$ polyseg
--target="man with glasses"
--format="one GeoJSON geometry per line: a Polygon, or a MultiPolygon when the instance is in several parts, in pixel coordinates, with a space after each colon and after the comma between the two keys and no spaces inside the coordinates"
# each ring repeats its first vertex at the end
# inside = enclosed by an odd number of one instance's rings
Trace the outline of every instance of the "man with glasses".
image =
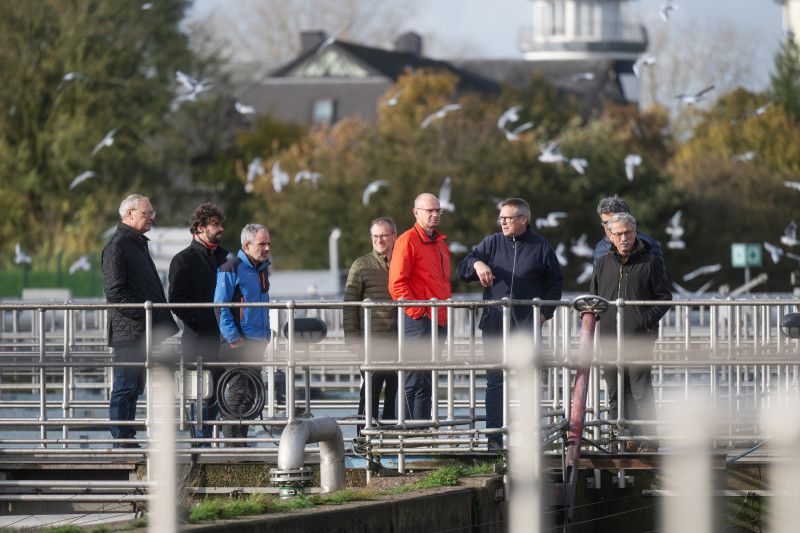
{"type": "MultiPolygon", "coordinates": [[[[636,221],[630,213],[617,213],[608,219],[606,226],[612,245],[611,250],[597,260],[590,287],[590,292],[611,301],[621,298],[627,300],[671,300],[672,296],[668,288],[662,260],[653,254],[650,246],[637,236],[636,221]]],[[[622,359],[644,360],[652,359],[653,348],[658,335],[659,321],[669,308],[665,305],[624,305],[623,310],[622,359]]],[[[624,381],[621,390],[624,395],[624,419],[629,420],[655,420],[656,416],[654,392],[651,381],[651,364],[625,365],[623,372],[624,381]]],[[[603,319],[598,321],[597,330],[600,340],[601,353],[606,360],[617,360],[617,311],[613,310],[603,314],[603,319]]],[[[604,369],[611,420],[618,419],[618,396],[620,392],[618,381],[618,369],[608,364],[604,369]]],[[[654,440],[631,440],[626,443],[626,451],[653,452],[658,450],[658,442],[654,440]]],[[[645,435],[641,425],[631,428],[627,425],[618,428],[621,434],[645,435]]]]}
{"type": "MultiPolygon", "coordinates": [[[[450,298],[452,289],[450,281],[450,252],[444,241],[447,237],[437,231],[442,213],[440,202],[434,194],[424,193],[415,198],[413,211],[416,221],[413,227],[401,235],[396,241],[389,273],[389,289],[393,300],[428,300],[435,298],[442,301],[450,298]]],[[[407,418],[418,420],[430,420],[432,411],[431,384],[431,371],[407,371],[405,383],[405,408],[407,418]]],[[[420,349],[432,333],[432,307],[405,307],[404,331],[408,344],[414,346],[405,351],[409,359],[415,354],[431,353],[427,350],[420,349]]],[[[437,325],[439,344],[433,355],[437,357],[442,341],[446,336],[447,307],[439,307],[437,325]]],[[[430,362],[430,356],[423,359],[430,362]]]]}
{"type": "MultiPolygon", "coordinates": [[[[122,221],[117,223],[115,232],[104,246],[101,259],[104,293],[109,304],[143,303],[149,301],[156,303],[167,303],[163,285],[148,250],[148,238],[143,235],[149,231],[156,214],[148,198],[138,194],[132,194],[123,200],[118,211],[122,221]]],[[[113,372],[113,383],[109,406],[109,420],[130,421],[135,420],[138,398],[144,392],[146,376],[146,316],[143,306],[138,308],[121,308],[108,310],[108,346],[114,349],[114,361],[122,363],[143,363],[139,366],[114,367],[113,372]]],[[[152,315],[153,347],[178,332],[178,327],[168,309],[154,309],[152,315]]],[[[111,425],[110,429],[113,439],[134,439],[136,432],[134,425],[111,425]]],[[[115,448],[140,448],[138,442],[114,443],[115,448]]]]}
{"type": "MultiPolygon", "coordinates": [[[[601,200],[596,209],[605,233],[604,237],[598,242],[595,248],[593,261],[595,265],[599,257],[608,253],[612,245],[611,237],[608,233],[606,223],[612,216],[618,213],[631,213],[630,209],[627,203],[617,195],[614,195],[601,200]]],[[[651,252],[655,255],[664,263],[663,253],[659,242],[644,233],[638,232],[637,235],[639,239],[650,245],[651,252]]]]}
{"type": "MultiPolygon", "coordinates": [[[[464,259],[457,266],[457,276],[464,282],[479,281],[483,287],[483,300],[499,300],[506,297],[517,300],[530,300],[537,298],[548,301],[560,300],[563,286],[563,275],[553,247],[545,238],[532,232],[530,226],[530,206],[521,198],[511,198],[502,202],[498,219],[502,231],[488,236],[464,259]]],[[[502,306],[484,306],[479,326],[482,331],[485,357],[489,362],[502,363],[502,335],[503,327],[502,306]]],[[[503,428],[503,370],[486,370],[486,428],[503,428]]],[[[532,336],[533,331],[533,306],[529,305],[512,306],[510,331],[532,336]]],[[[503,450],[503,438],[501,433],[489,433],[488,438],[489,450],[503,450]]],[[[556,308],[552,306],[544,306],[541,310],[540,324],[552,317],[556,308]]]]}
{"type": "MultiPolygon", "coordinates": [[[[373,251],[355,260],[350,268],[344,292],[344,301],[361,301],[368,298],[374,301],[392,300],[388,289],[389,269],[397,236],[395,223],[390,218],[381,217],[372,221],[370,227],[373,251]]],[[[371,309],[371,330],[372,336],[371,361],[397,361],[397,311],[392,307],[371,309]]],[[[365,414],[365,379],[371,379],[371,396],[372,416],[378,419],[380,395],[385,382],[383,419],[396,419],[398,380],[396,371],[370,372],[368,377],[361,371],[362,381],[358,411],[358,415],[365,414]]],[[[364,353],[364,310],[358,307],[343,307],[343,326],[346,344],[351,352],[363,359],[364,353]]]]}

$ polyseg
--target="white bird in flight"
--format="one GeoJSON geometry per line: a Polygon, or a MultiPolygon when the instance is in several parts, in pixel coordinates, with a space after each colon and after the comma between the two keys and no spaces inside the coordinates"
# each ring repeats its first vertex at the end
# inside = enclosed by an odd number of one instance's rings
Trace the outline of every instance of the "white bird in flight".
{"type": "Polygon", "coordinates": [[[659,5],[659,15],[664,22],[668,22],[669,18],[669,12],[675,10],[679,10],[679,5],[675,4],[670,0],[667,0],[667,2],[663,4],[659,5]]]}
{"type": "Polygon", "coordinates": [[[563,242],[559,243],[555,250],[555,253],[558,261],[561,266],[567,266],[568,262],[565,252],[566,247],[563,242]]]}
{"type": "Polygon", "coordinates": [[[265,174],[265,171],[261,164],[262,160],[261,157],[255,157],[248,166],[247,173],[247,182],[245,185],[245,191],[249,193],[253,192],[253,182],[256,177],[265,174]]]}
{"type": "Polygon", "coordinates": [[[518,112],[522,109],[522,105],[515,105],[506,110],[498,119],[497,124],[498,128],[503,132],[508,140],[511,141],[517,140],[519,134],[533,127],[533,122],[527,122],[511,130],[506,127],[506,124],[515,122],[519,120],[518,112]]]}
{"type": "Polygon", "coordinates": [[[700,267],[693,271],[688,273],[683,276],[683,281],[689,281],[701,275],[713,273],[718,271],[722,269],[722,263],[717,264],[704,266],[700,267]]]}
{"type": "Polygon", "coordinates": [[[60,91],[65,81],[70,81],[76,79],[86,82],[87,80],[86,76],[82,74],[77,72],[71,71],[64,75],[61,80],[57,87],[57,91],[60,91]]]}
{"type": "Polygon", "coordinates": [[[315,53],[316,56],[320,56],[324,51],[336,41],[336,35],[327,38],[319,45],[315,53]]]}
{"type": "Polygon", "coordinates": [[[578,239],[572,238],[572,244],[570,250],[573,254],[579,257],[593,258],[594,254],[594,250],[588,245],[587,238],[587,234],[582,234],[578,239]]]}
{"type": "Polygon", "coordinates": [[[24,253],[19,242],[15,243],[15,263],[18,264],[26,263],[29,264],[31,263],[31,257],[24,253]]]}
{"type": "Polygon", "coordinates": [[[735,155],[731,158],[731,162],[736,162],[740,161],[744,162],[753,160],[758,155],[758,151],[749,151],[744,153],[735,155]]]}
{"type": "Polygon", "coordinates": [[[460,254],[467,253],[471,250],[465,245],[455,241],[448,244],[448,248],[451,254],[460,254]]]}
{"type": "Polygon", "coordinates": [[[318,180],[322,177],[321,173],[305,170],[301,170],[295,175],[294,182],[297,183],[305,179],[311,181],[313,189],[317,189],[318,184],[318,180]]]}
{"type": "Polygon", "coordinates": [[[633,65],[633,71],[636,78],[640,78],[642,73],[641,68],[645,66],[649,66],[653,65],[656,61],[655,55],[649,54],[641,54],[636,60],[633,65]]]}
{"type": "Polygon", "coordinates": [[[572,76],[571,79],[572,82],[579,82],[585,80],[590,81],[595,79],[595,74],[592,72],[580,72],[582,73],[577,73],[572,76]]]}
{"type": "Polygon", "coordinates": [[[88,254],[84,254],[76,261],[70,266],[69,271],[70,276],[74,273],[79,270],[89,271],[91,267],[88,254]]]}
{"type": "Polygon", "coordinates": [[[641,165],[642,161],[642,157],[637,154],[629,154],[624,158],[625,172],[628,180],[632,182],[634,178],[635,168],[641,165]]]}
{"type": "Polygon", "coordinates": [[[713,284],[716,281],[712,279],[708,281],[696,291],[689,291],[673,281],[673,286],[680,294],[688,299],[693,297],[696,298],[700,296],[706,292],[713,284]]]}
{"type": "Polygon", "coordinates": [[[437,119],[442,118],[451,111],[458,110],[463,107],[459,104],[448,104],[443,107],[439,110],[431,114],[425,118],[421,124],[421,128],[424,129],[433,121],[437,119]]]}
{"type": "Polygon", "coordinates": [[[747,111],[742,115],[731,120],[731,124],[737,123],[751,116],[762,116],[773,103],[769,101],[754,110],[750,111],[750,110],[747,111]]]}
{"type": "Polygon", "coordinates": [[[104,147],[110,147],[114,142],[114,136],[120,128],[115,128],[108,132],[105,136],[94,148],[92,152],[92,156],[95,156],[98,151],[104,147]]]}
{"type": "Polygon", "coordinates": [[[548,227],[557,227],[559,224],[559,219],[567,216],[567,212],[551,212],[544,218],[538,218],[534,221],[537,228],[548,227]]]}
{"type": "Polygon", "coordinates": [[[583,158],[570,158],[569,162],[573,169],[580,174],[585,174],[585,169],[588,164],[587,160],[583,158]]]}
{"type": "Polygon", "coordinates": [[[440,189],[438,198],[440,202],[440,208],[451,213],[455,211],[455,207],[451,200],[452,186],[452,181],[450,176],[447,176],[444,181],[440,189]]]}
{"type": "Polygon", "coordinates": [[[74,189],[78,185],[84,181],[88,179],[93,178],[99,175],[93,171],[84,171],[84,172],[75,177],[70,184],[68,188],[70,190],[74,189]]]}
{"type": "Polygon", "coordinates": [[[171,111],[176,111],[182,102],[187,101],[196,101],[197,95],[208,90],[212,87],[211,83],[213,78],[208,78],[198,81],[184,73],[180,71],[176,71],[176,79],[186,90],[181,94],[174,98],[170,104],[171,111]]]}
{"type": "Polygon", "coordinates": [[[797,225],[795,221],[791,221],[787,226],[784,231],[784,235],[780,239],[781,243],[791,247],[798,245],[800,242],[797,238],[797,225]]]}
{"type": "Polygon", "coordinates": [[[254,107],[237,101],[235,104],[235,108],[238,113],[243,114],[255,114],[256,111],[254,107]]]}
{"type": "Polygon", "coordinates": [[[772,261],[777,264],[779,261],[781,256],[785,253],[783,249],[777,246],[771,244],[765,241],[763,243],[764,247],[771,256],[772,261]]]}
{"type": "Polygon", "coordinates": [[[380,107],[394,106],[398,103],[398,99],[402,94],[404,92],[403,89],[400,89],[392,96],[388,99],[380,103],[379,106],[380,107]]]}
{"type": "Polygon", "coordinates": [[[518,140],[519,134],[530,129],[534,126],[533,122],[529,121],[521,125],[510,131],[505,129],[503,131],[508,141],[513,141],[518,140]]]}
{"type": "Polygon", "coordinates": [[[671,235],[670,241],[667,242],[667,247],[671,249],[685,249],[685,243],[681,238],[683,235],[685,230],[680,224],[682,214],[682,210],[678,210],[671,218],[666,229],[666,232],[671,235]]]}
{"type": "Polygon", "coordinates": [[[683,102],[682,103],[689,105],[693,105],[703,101],[706,99],[705,94],[711,90],[715,88],[713,84],[697,93],[691,94],[680,94],[675,97],[683,102]]]}
{"type": "Polygon", "coordinates": [[[541,153],[538,157],[538,161],[545,163],[557,163],[566,161],[568,159],[560,153],[559,145],[561,140],[554,140],[541,145],[540,147],[541,153]]]}
{"type": "Polygon", "coordinates": [[[369,203],[370,198],[373,193],[377,192],[380,187],[389,185],[391,181],[385,180],[375,180],[367,185],[363,192],[362,197],[362,204],[366,207],[369,203]]]}
{"type": "Polygon", "coordinates": [[[789,188],[793,188],[799,191],[800,191],[800,182],[794,181],[783,181],[784,185],[789,188]]]}
{"type": "Polygon", "coordinates": [[[587,282],[591,280],[593,273],[593,264],[589,262],[583,262],[583,269],[581,273],[577,278],[576,281],[579,285],[587,282]]]}
{"type": "Polygon", "coordinates": [[[281,169],[278,161],[275,161],[272,168],[272,181],[273,187],[276,193],[280,193],[283,187],[289,184],[291,180],[289,174],[281,169]]]}

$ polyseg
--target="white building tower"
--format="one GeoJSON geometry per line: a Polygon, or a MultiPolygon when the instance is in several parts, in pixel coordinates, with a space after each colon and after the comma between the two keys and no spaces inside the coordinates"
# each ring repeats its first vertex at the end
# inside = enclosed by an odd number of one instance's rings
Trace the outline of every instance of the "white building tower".
{"type": "Polygon", "coordinates": [[[643,26],[629,23],[628,0],[532,0],[533,12],[533,26],[523,29],[519,43],[525,59],[535,61],[593,60],[597,59],[634,60],[646,50],[648,42],[646,32],[643,26]]]}

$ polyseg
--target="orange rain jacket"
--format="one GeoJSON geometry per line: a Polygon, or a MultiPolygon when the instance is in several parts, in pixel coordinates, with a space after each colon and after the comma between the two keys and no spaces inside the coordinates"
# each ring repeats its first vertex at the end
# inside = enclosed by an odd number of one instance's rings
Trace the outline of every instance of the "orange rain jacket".
{"type": "MultiPolygon", "coordinates": [[[[450,259],[449,250],[444,241],[446,236],[436,231],[432,240],[416,221],[413,227],[398,237],[394,247],[389,272],[389,290],[394,301],[403,298],[407,300],[427,300],[434,298],[445,301],[451,297],[452,286],[450,282],[450,259]]],[[[409,317],[417,319],[425,315],[432,317],[432,307],[408,307],[404,310],[409,317]]],[[[438,313],[438,324],[444,326],[447,322],[447,307],[440,307],[438,313]]]]}

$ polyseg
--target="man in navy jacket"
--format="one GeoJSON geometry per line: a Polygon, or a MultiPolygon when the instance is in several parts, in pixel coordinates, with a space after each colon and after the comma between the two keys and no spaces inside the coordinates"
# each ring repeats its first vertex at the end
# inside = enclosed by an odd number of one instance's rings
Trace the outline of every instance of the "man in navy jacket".
{"type": "MultiPolygon", "coordinates": [[[[457,267],[457,275],[463,282],[479,281],[484,288],[482,297],[486,300],[498,300],[506,297],[517,300],[531,300],[535,298],[552,301],[561,299],[563,284],[563,275],[553,247],[546,239],[530,230],[530,207],[523,199],[511,198],[501,203],[499,221],[502,231],[486,237],[457,267]]],[[[484,351],[489,360],[502,362],[502,306],[484,306],[479,326],[483,333],[484,351]]],[[[503,428],[503,370],[488,370],[486,396],[486,428],[503,428]]],[[[512,332],[517,331],[532,335],[533,329],[533,307],[529,305],[512,306],[510,327],[512,332]]],[[[488,436],[490,449],[497,448],[502,449],[502,434],[496,433],[488,436]]],[[[555,307],[546,306],[541,309],[541,323],[552,317],[555,307]]]]}

